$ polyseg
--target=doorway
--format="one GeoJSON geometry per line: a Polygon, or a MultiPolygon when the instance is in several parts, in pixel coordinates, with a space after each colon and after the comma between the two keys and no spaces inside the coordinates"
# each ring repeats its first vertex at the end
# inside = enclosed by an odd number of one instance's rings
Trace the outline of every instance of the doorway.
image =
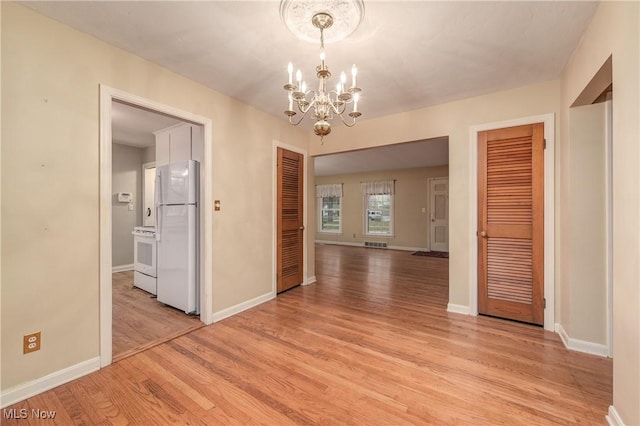
{"type": "Polygon", "coordinates": [[[142,164],[142,203],[143,226],[155,226],[155,205],[154,207],[155,199],[155,174],[156,172],[155,161],[142,164]]]}
{"type": "Polygon", "coordinates": [[[478,216],[477,212],[478,198],[478,133],[482,131],[539,123],[544,123],[544,138],[546,145],[544,152],[544,209],[543,213],[544,221],[544,247],[543,262],[544,266],[543,279],[545,283],[543,297],[545,303],[543,327],[549,331],[555,331],[555,248],[554,244],[555,238],[555,166],[555,117],[553,113],[543,115],[472,126],[469,135],[469,231],[468,247],[469,251],[469,307],[457,306],[449,307],[449,311],[478,315],[478,237],[476,233],[478,225],[478,216]]]}
{"type": "MultiPolygon", "coordinates": [[[[191,275],[192,286],[185,284],[181,290],[172,292],[173,300],[168,300],[166,294],[169,290],[166,284],[160,290],[158,283],[160,272],[164,277],[173,272],[167,268],[167,262],[159,261],[160,231],[155,219],[157,209],[155,203],[156,159],[160,165],[181,160],[179,148],[183,148],[189,158],[203,163],[201,133],[200,128],[179,119],[117,101],[112,101],[112,189],[115,195],[112,210],[112,255],[114,272],[112,276],[112,354],[114,362],[202,326],[198,315],[185,314],[184,308],[187,289],[197,286],[197,273],[191,275]],[[165,159],[157,151],[163,136],[173,136],[174,151],[172,156],[165,159]],[[158,290],[165,291],[162,297],[158,290]],[[192,127],[199,131],[191,132],[192,127]],[[179,306],[184,310],[174,309],[179,306]]],[[[180,261],[171,261],[180,269],[189,270],[186,257],[180,261]]],[[[178,280],[164,280],[177,284],[189,279],[183,275],[178,280]]],[[[171,250],[171,246],[163,237],[161,242],[171,250]]],[[[195,183],[201,179],[197,174],[195,183]]],[[[186,252],[180,249],[172,251],[186,252]]]]}
{"type": "Polygon", "coordinates": [[[283,292],[303,283],[304,277],[303,252],[304,254],[304,155],[278,146],[277,151],[277,277],[277,293],[283,292]]]}
{"type": "Polygon", "coordinates": [[[429,196],[430,204],[429,229],[430,251],[449,252],[449,226],[448,228],[449,206],[448,197],[449,185],[448,178],[429,179],[429,196]]]}
{"type": "MultiPolygon", "coordinates": [[[[212,123],[210,119],[203,117],[105,86],[101,84],[100,89],[100,285],[100,361],[102,368],[113,361],[113,334],[112,330],[113,316],[113,303],[112,258],[113,249],[112,230],[113,213],[112,202],[112,168],[113,162],[112,131],[112,102],[117,101],[150,111],[173,117],[181,121],[187,121],[203,127],[204,145],[204,159],[210,159],[212,154],[211,143],[211,133],[212,123]]],[[[212,170],[210,161],[204,161],[200,177],[202,184],[202,239],[200,247],[201,262],[200,273],[200,320],[205,324],[210,324],[212,320],[212,263],[211,259],[212,243],[212,216],[213,206],[211,194],[212,170]]]]}
{"type": "Polygon", "coordinates": [[[478,313],[540,325],[544,319],[544,266],[543,262],[544,246],[544,123],[525,125],[478,132],[478,221],[477,230],[478,252],[478,313]]]}

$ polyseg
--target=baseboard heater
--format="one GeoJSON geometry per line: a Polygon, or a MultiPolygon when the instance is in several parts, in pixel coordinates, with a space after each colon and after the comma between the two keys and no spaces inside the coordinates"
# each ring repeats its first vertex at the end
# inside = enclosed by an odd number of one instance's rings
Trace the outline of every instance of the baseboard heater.
{"type": "Polygon", "coordinates": [[[365,242],[364,245],[365,247],[382,248],[387,248],[387,243],[385,242],[365,242]]]}

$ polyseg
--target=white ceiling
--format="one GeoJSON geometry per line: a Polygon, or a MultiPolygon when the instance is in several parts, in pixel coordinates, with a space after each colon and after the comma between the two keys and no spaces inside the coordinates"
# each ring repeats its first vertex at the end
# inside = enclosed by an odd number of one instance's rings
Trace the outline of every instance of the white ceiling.
{"type": "Polygon", "coordinates": [[[155,137],[153,132],[166,128],[181,122],[181,120],[119,102],[112,102],[112,140],[117,143],[142,148],[150,146],[155,144],[155,137]]]}
{"type": "MultiPolygon", "coordinates": [[[[326,45],[327,64],[333,73],[335,82],[341,70],[348,71],[354,62],[358,67],[358,84],[363,90],[359,107],[363,120],[558,78],[595,11],[598,2],[590,1],[365,1],[365,17],[359,28],[348,39],[326,45]]],[[[315,79],[314,71],[318,61],[319,44],[297,40],[279,19],[279,1],[54,1],[20,2],[32,9],[187,77],[284,120],[287,96],[282,87],[287,78],[286,65],[290,61],[302,69],[304,78],[310,86],[315,79]]]]}

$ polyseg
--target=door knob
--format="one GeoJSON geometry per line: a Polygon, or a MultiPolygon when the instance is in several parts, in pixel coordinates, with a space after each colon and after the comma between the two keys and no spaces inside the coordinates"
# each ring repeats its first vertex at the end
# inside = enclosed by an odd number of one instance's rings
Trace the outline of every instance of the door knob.
{"type": "Polygon", "coordinates": [[[303,230],[306,228],[304,226],[299,226],[301,227],[298,229],[303,230]]]}
{"type": "Polygon", "coordinates": [[[151,209],[149,208],[147,208],[147,217],[150,217],[151,215],[151,209]]]}
{"type": "Polygon", "coordinates": [[[487,235],[486,231],[481,231],[480,234],[481,237],[486,238],[487,238],[488,235],[487,235]]]}

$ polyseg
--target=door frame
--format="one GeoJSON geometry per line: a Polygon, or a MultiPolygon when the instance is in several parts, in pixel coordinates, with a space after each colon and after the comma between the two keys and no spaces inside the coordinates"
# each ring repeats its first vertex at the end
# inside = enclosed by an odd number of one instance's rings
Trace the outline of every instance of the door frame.
{"type": "Polygon", "coordinates": [[[431,222],[430,217],[433,206],[431,202],[432,200],[432,193],[431,189],[433,181],[440,180],[447,180],[447,252],[450,252],[449,229],[450,216],[449,193],[449,179],[448,175],[443,177],[431,177],[427,179],[428,183],[428,211],[428,239],[429,237],[428,243],[429,251],[433,251],[431,243],[432,236],[431,233],[431,222]]]}
{"type": "Polygon", "coordinates": [[[309,174],[308,169],[308,153],[305,149],[275,140],[273,140],[272,149],[272,163],[273,167],[272,178],[272,249],[272,298],[277,296],[277,226],[278,186],[277,171],[278,148],[285,149],[303,155],[303,224],[304,228],[303,233],[303,280],[301,284],[303,286],[311,283],[308,277],[308,249],[307,247],[309,230],[307,220],[309,214],[308,205],[308,192],[307,188],[309,183],[307,178],[309,174]]]}
{"type": "Polygon", "coordinates": [[[555,331],[555,113],[526,117],[510,120],[482,124],[471,126],[469,132],[469,242],[469,315],[478,316],[478,264],[477,259],[478,253],[476,233],[477,229],[477,190],[478,132],[509,127],[539,123],[544,123],[544,136],[546,143],[544,154],[544,297],[546,301],[546,307],[544,311],[544,330],[555,331]]]}
{"type": "Polygon", "coordinates": [[[605,102],[605,203],[606,201],[605,211],[606,261],[605,259],[606,282],[607,306],[607,313],[606,317],[607,325],[607,329],[606,344],[609,358],[613,358],[613,353],[614,349],[613,344],[613,109],[613,101],[609,97],[605,102]]]}
{"type": "Polygon", "coordinates": [[[212,120],[207,118],[104,85],[100,83],[99,140],[100,164],[99,189],[100,193],[99,226],[99,272],[100,366],[104,367],[112,363],[112,210],[111,206],[112,178],[112,135],[111,126],[113,101],[122,101],[136,106],[166,114],[204,126],[204,183],[204,240],[201,244],[201,269],[203,273],[200,292],[200,320],[207,325],[213,323],[213,302],[212,297],[213,283],[212,250],[213,230],[212,169],[212,120]]]}
{"type": "Polygon", "coordinates": [[[142,195],[141,197],[143,201],[142,200],[143,213],[142,211],[143,223],[143,227],[144,225],[144,219],[145,215],[144,206],[144,201],[146,194],[146,170],[151,168],[155,168],[155,161],[150,161],[152,162],[143,163],[141,167],[142,169],[142,195]]]}

